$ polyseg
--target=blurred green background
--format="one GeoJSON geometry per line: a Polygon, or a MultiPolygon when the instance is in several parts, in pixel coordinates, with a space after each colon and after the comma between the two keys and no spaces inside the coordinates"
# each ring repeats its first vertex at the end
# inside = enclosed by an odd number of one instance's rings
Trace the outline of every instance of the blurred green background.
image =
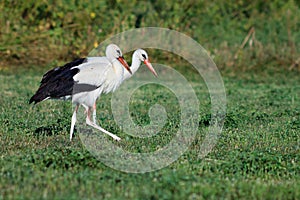
{"type": "Polygon", "coordinates": [[[88,1],[79,0],[43,1],[30,0],[26,1],[11,1],[5,0],[0,2],[0,58],[0,69],[16,66],[36,65],[45,66],[52,62],[63,61],[68,61],[74,58],[86,55],[100,42],[117,33],[134,28],[151,26],[168,28],[182,32],[190,36],[200,43],[210,53],[220,69],[227,69],[231,71],[262,70],[267,67],[277,67],[289,69],[297,69],[299,64],[300,30],[300,1],[287,1],[277,0],[268,2],[259,0],[249,1],[179,1],[175,2],[170,0],[146,1],[139,1],[135,0],[127,1],[114,0],[110,1],[100,1],[96,0],[88,1]]]}

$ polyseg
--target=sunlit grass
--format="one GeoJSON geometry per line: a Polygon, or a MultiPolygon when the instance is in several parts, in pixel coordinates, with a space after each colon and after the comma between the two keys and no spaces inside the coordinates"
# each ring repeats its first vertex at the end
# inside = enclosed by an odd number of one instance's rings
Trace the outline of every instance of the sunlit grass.
{"type": "MultiPolygon", "coordinates": [[[[201,143],[201,135],[208,124],[210,116],[208,95],[197,79],[192,79],[191,82],[202,105],[199,109],[199,138],[193,142],[188,151],[175,162],[162,170],[143,174],[129,174],[117,171],[107,167],[95,158],[84,148],[76,132],[73,142],[69,142],[69,131],[72,107],[70,102],[56,101],[45,101],[36,106],[28,105],[28,100],[37,88],[42,73],[24,70],[16,73],[8,73],[0,75],[1,81],[0,85],[2,92],[0,99],[0,153],[1,157],[0,168],[0,198],[6,199],[25,198],[94,198],[121,199],[125,198],[136,199],[182,199],[217,198],[274,199],[279,198],[296,199],[300,198],[299,165],[300,92],[298,75],[291,72],[285,73],[252,74],[248,72],[248,77],[255,76],[255,80],[228,75],[223,76],[227,93],[227,115],[223,131],[219,138],[216,146],[210,154],[202,160],[197,159],[201,143]]],[[[158,144],[163,145],[168,143],[168,130],[176,130],[176,124],[178,120],[177,101],[172,94],[162,88],[148,86],[142,88],[134,94],[134,99],[130,107],[134,121],[141,125],[149,124],[148,109],[152,102],[159,101],[167,108],[169,121],[162,135],[156,136],[147,142],[142,139],[137,140],[133,137],[126,138],[126,134],[116,125],[113,119],[110,107],[110,95],[104,95],[98,103],[98,115],[99,123],[125,139],[119,144],[131,152],[145,152],[154,151],[158,144]],[[170,97],[160,96],[160,92],[170,97]]]]}
{"type": "MultiPolygon", "coordinates": [[[[272,2],[252,1],[225,2],[195,1],[175,2],[170,0],[160,1],[134,1],[123,3],[119,1],[6,1],[0,1],[0,81],[0,199],[185,199],[300,199],[300,136],[300,100],[299,57],[300,40],[299,23],[299,1],[276,1],[272,2]],[[84,146],[79,137],[78,127],[72,142],[69,141],[69,132],[72,109],[71,101],[45,101],[36,106],[28,105],[28,101],[38,87],[42,74],[49,69],[80,56],[87,56],[89,52],[104,40],[117,33],[130,29],[147,26],[163,27],[179,31],[190,36],[203,46],[216,63],[224,79],[227,98],[227,113],[222,133],[212,151],[202,161],[198,156],[202,141],[210,121],[210,98],[202,79],[186,68],[187,62],[178,56],[170,53],[152,49],[147,49],[152,62],[167,64],[186,75],[200,102],[198,134],[186,153],[169,166],[158,171],[141,174],[130,174],[111,169],[95,158],[84,146]]],[[[114,120],[111,108],[111,95],[103,95],[97,103],[99,125],[123,138],[117,146],[134,153],[153,152],[169,143],[180,124],[180,110],[177,99],[168,89],[150,85],[142,87],[133,94],[129,107],[132,119],[137,125],[144,126],[150,124],[149,108],[157,103],[165,107],[168,117],[165,125],[159,134],[146,139],[129,136],[114,120]]],[[[126,61],[131,56],[127,52],[126,61]]]]}

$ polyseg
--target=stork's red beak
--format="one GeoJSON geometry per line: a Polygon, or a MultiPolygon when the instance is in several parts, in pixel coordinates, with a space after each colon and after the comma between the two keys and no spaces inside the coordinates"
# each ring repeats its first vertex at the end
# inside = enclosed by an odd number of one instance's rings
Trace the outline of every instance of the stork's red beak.
{"type": "Polygon", "coordinates": [[[153,74],[157,77],[158,76],[152,65],[148,59],[144,60],[144,63],[153,74]]]}
{"type": "Polygon", "coordinates": [[[126,68],[124,69],[128,69],[127,70],[131,75],[132,73],[129,66],[125,60],[123,56],[119,56],[121,57],[117,58],[120,63],[126,68]]]}

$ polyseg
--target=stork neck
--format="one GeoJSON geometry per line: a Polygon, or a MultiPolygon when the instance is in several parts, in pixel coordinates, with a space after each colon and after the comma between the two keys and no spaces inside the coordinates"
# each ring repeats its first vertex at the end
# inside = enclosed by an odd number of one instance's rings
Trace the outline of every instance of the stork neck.
{"type": "Polygon", "coordinates": [[[131,74],[126,70],[124,70],[124,80],[129,78],[137,71],[141,64],[141,61],[136,54],[136,53],[135,51],[132,57],[132,62],[130,68],[132,72],[132,74],[131,74]]]}
{"type": "Polygon", "coordinates": [[[123,71],[124,71],[122,64],[116,59],[115,58],[112,62],[112,66],[113,70],[116,75],[121,76],[123,75],[123,71]]]}
{"type": "Polygon", "coordinates": [[[141,64],[141,61],[135,53],[134,53],[132,57],[132,63],[130,68],[132,72],[133,75],[136,71],[137,71],[141,64]]]}

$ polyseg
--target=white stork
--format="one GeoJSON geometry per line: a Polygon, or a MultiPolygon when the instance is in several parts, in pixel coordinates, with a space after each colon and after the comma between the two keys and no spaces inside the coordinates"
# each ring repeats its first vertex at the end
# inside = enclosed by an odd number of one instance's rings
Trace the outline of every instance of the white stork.
{"type": "MultiPolygon", "coordinates": [[[[158,76],[152,65],[149,60],[148,55],[146,51],[142,49],[138,49],[133,53],[132,58],[132,62],[130,68],[131,72],[124,70],[124,76],[122,82],[129,78],[133,76],[134,73],[138,70],[141,65],[142,62],[146,65],[151,72],[157,77],[158,76]]],[[[96,123],[96,106],[94,106],[93,113],[93,122],[96,123]]]]}
{"type": "Polygon", "coordinates": [[[95,109],[95,103],[98,97],[103,93],[107,93],[115,91],[123,81],[124,67],[126,68],[129,73],[132,73],[122,54],[120,48],[114,44],[109,44],[106,49],[106,57],[93,57],[81,58],[68,63],[61,67],[58,67],[47,72],[43,77],[41,81],[41,84],[37,91],[31,98],[29,102],[30,103],[34,102],[35,104],[48,99],[65,99],[72,98],[72,103],[76,105],[72,116],[70,134],[70,139],[71,141],[76,121],[76,116],[79,105],[83,105],[86,109],[87,112],[86,123],[91,126],[111,136],[116,140],[120,140],[119,137],[107,131],[95,123],[95,119],[91,122],[91,114],[95,109]]]}
{"type": "Polygon", "coordinates": [[[126,71],[124,71],[124,76],[123,81],[129,78],[138,70],[141,65],[141,62],[143,62],[148,68],[156,77],[158,76],[156,72],[152,66],[152,65],[149,60],[148,55],[145,50],[141,49],[138,49],[133,53],[132,58],[132,63],[130,67],[131,73],[129,73],[126,71]]]}

